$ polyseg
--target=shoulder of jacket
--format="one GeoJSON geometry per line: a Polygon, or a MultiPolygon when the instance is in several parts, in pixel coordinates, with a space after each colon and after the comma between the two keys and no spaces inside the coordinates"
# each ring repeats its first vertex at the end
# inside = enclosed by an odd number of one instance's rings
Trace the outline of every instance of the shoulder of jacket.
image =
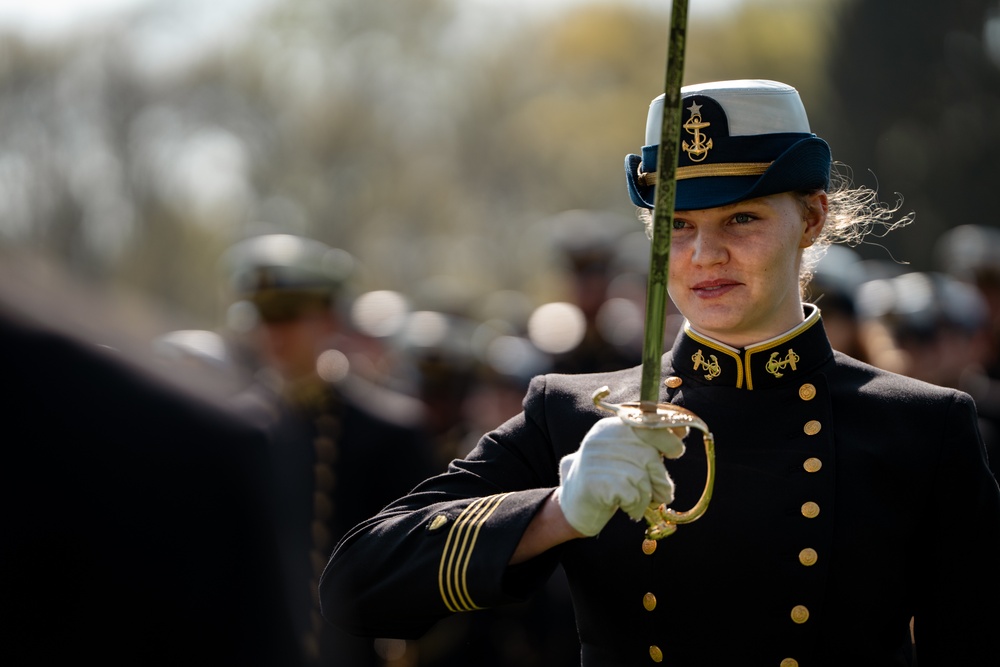
{"type": "Polygon", "coordinates": [[[877,367],[836,351],[834,372],[839,379],[858,390],[862,394],[873,394],[888,400],[896,399],[913,401],[912,400],[972,402],[971,396],[960,390],[938,385],[877,367]]]}
{"type": "Polygon", "coordinates": [[[530,383],[525,401],[526,404],[537,400],[567,402],[575,404],[591,404],[594,393],[606,387],[610,392],[606,400],[613,402],[622,402],[638,400],[641,375],[641,366],[615,371],[581,374],[548,374],[537,376],[530,383]]]}

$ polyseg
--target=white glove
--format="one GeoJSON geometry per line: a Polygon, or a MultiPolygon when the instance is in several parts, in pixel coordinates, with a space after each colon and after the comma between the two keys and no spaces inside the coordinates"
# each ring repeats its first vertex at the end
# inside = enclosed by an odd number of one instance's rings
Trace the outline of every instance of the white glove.
{"type": "Polygon", "coordinates": [[[587,536],[597,535],[619,508],[636,521],[641,520],[647,507],[673,502],[674,486],[661,457],[677,458],[684,453],[684,443],[669,428],[634,429],[615,416],[599,420],[584,437],[579,450],[562,458],[560,465],[560,486],[556,493],[563,513],[573,528],[587,536]]]}

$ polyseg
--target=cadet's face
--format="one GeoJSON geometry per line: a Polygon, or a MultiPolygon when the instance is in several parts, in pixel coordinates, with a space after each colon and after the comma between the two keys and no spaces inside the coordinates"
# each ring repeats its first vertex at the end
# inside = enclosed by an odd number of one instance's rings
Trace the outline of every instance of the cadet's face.
{"type": "Polygon", "coordinates": [[[779,335],[802,321],[803,315],[799,289],[799,273],[802,251],[821,230],[826,210],[826,194],[817,194],[806,197],[812,208],[808,212],[795,194],[784,193],[711,209],[676,212],[670,258],[669,293],[678,309],[698,332],[735,347],[743,347],[779,335]]]}
{"type": "Polygon", "coordinates": [[[317,310],[306,312],[293,319],[277,322],[262,322],[259,331],[260,350],[265,363],[276,370],[287,380],[295,380],[315,374],[317,357],[336,329],[335,320],[329,312],[317,310]]]}

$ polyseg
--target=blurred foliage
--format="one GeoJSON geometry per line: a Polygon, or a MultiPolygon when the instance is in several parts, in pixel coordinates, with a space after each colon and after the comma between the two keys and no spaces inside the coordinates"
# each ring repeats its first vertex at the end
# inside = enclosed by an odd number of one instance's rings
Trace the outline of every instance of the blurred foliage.
{"type": "MultiPolygon", "coordinates": [[[[399,4],[354,0],[286,0],[220,43],[199,44],[176,26],[168,0],[159,0],[123,22],[53,42],[31,42],[15,35],[0,36],[0,251],[39,253],[63,266],[71,276],[109,290],[137,291],[169,315],[169,327],[217,327],[224,313],[226,287],[215,263],[225,248],[246,235],[270,231],[302,233],[351,251],[363,265],[354,290],[393,289],[418,297],[424,282],[449,283],[469,303],[497,289],[520,289],[539,301],[559,297],[564,286],[544,229],[545,218],[567,209],[588,208],[635,216],[624,188],[622,161],[641,146],[647,105],[663,88],[669,2],[660,10],[614,2],[587,4],[553,17],[476,21],[458,0],[410,0],[399,4]]],[[[892,243],[919,269],[935,234],[947,226],[971,221],[993,223],[985,202],[998,171],[1000,73],[984,47],[984,21],[993,2],[961,0],[942,6],[927,0],[748,0],[726,14],[691,14],[685,82],[730,78],[774,78],[801,90],[815,129],[861,177],[871,168],[886,191],[903,191],[923,230],[892,243]]]]}
{"type": "MultiPolygon", "coordinates": [[[[838,16],[837,33],[852,38],[839,40],[826,65],[835,95],[830,101],[830,111],[841,120],[826,119],[830,142],[853,168],[856,180],[877,188],[887,200],[900,193],[905,211],[916,211],[916,224],[884,239],[884,244],[898,260],[911,262],[916,271],[930,268],[934,241],[947,229],[962,224],[999,225],[992,196],[1000,174],[1000,69],[1000,52],[996,34],[999,5],[995,0],[955,0],[946,4],[929,0],[855,0],[838,16]]],[[[886,253],[862,247],[869,257],[886,258],[886,253]]]]}

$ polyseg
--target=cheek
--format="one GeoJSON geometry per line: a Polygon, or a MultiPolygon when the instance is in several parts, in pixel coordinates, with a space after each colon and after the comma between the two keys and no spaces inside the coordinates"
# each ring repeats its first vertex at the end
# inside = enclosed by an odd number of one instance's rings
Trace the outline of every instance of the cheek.
{"type": "Polygon", "coordinates": [[[788,274],[797,275],[800,264],[801,251],[794,242],[790,242],[783,245],[773,245],[767,248],[761,248],[757,254],[758,260],[762,266],[762,271],[773,277],[783,277],[788,274]]]}
{"type": "Polygon", "coordinates": [[[667,290],[668,295],[672,300],[676,301],[679,296],[684,296],[680,287],[683,279],[683,272],[671,260],[667,290]]]}
{"type": "Polygon", "coordinates": [[[686,246],[686,244],[676,242],[672,244],[669,256],[669,277],[671,281],[683,275],[691,270],[691,252],[686,246]]]}

